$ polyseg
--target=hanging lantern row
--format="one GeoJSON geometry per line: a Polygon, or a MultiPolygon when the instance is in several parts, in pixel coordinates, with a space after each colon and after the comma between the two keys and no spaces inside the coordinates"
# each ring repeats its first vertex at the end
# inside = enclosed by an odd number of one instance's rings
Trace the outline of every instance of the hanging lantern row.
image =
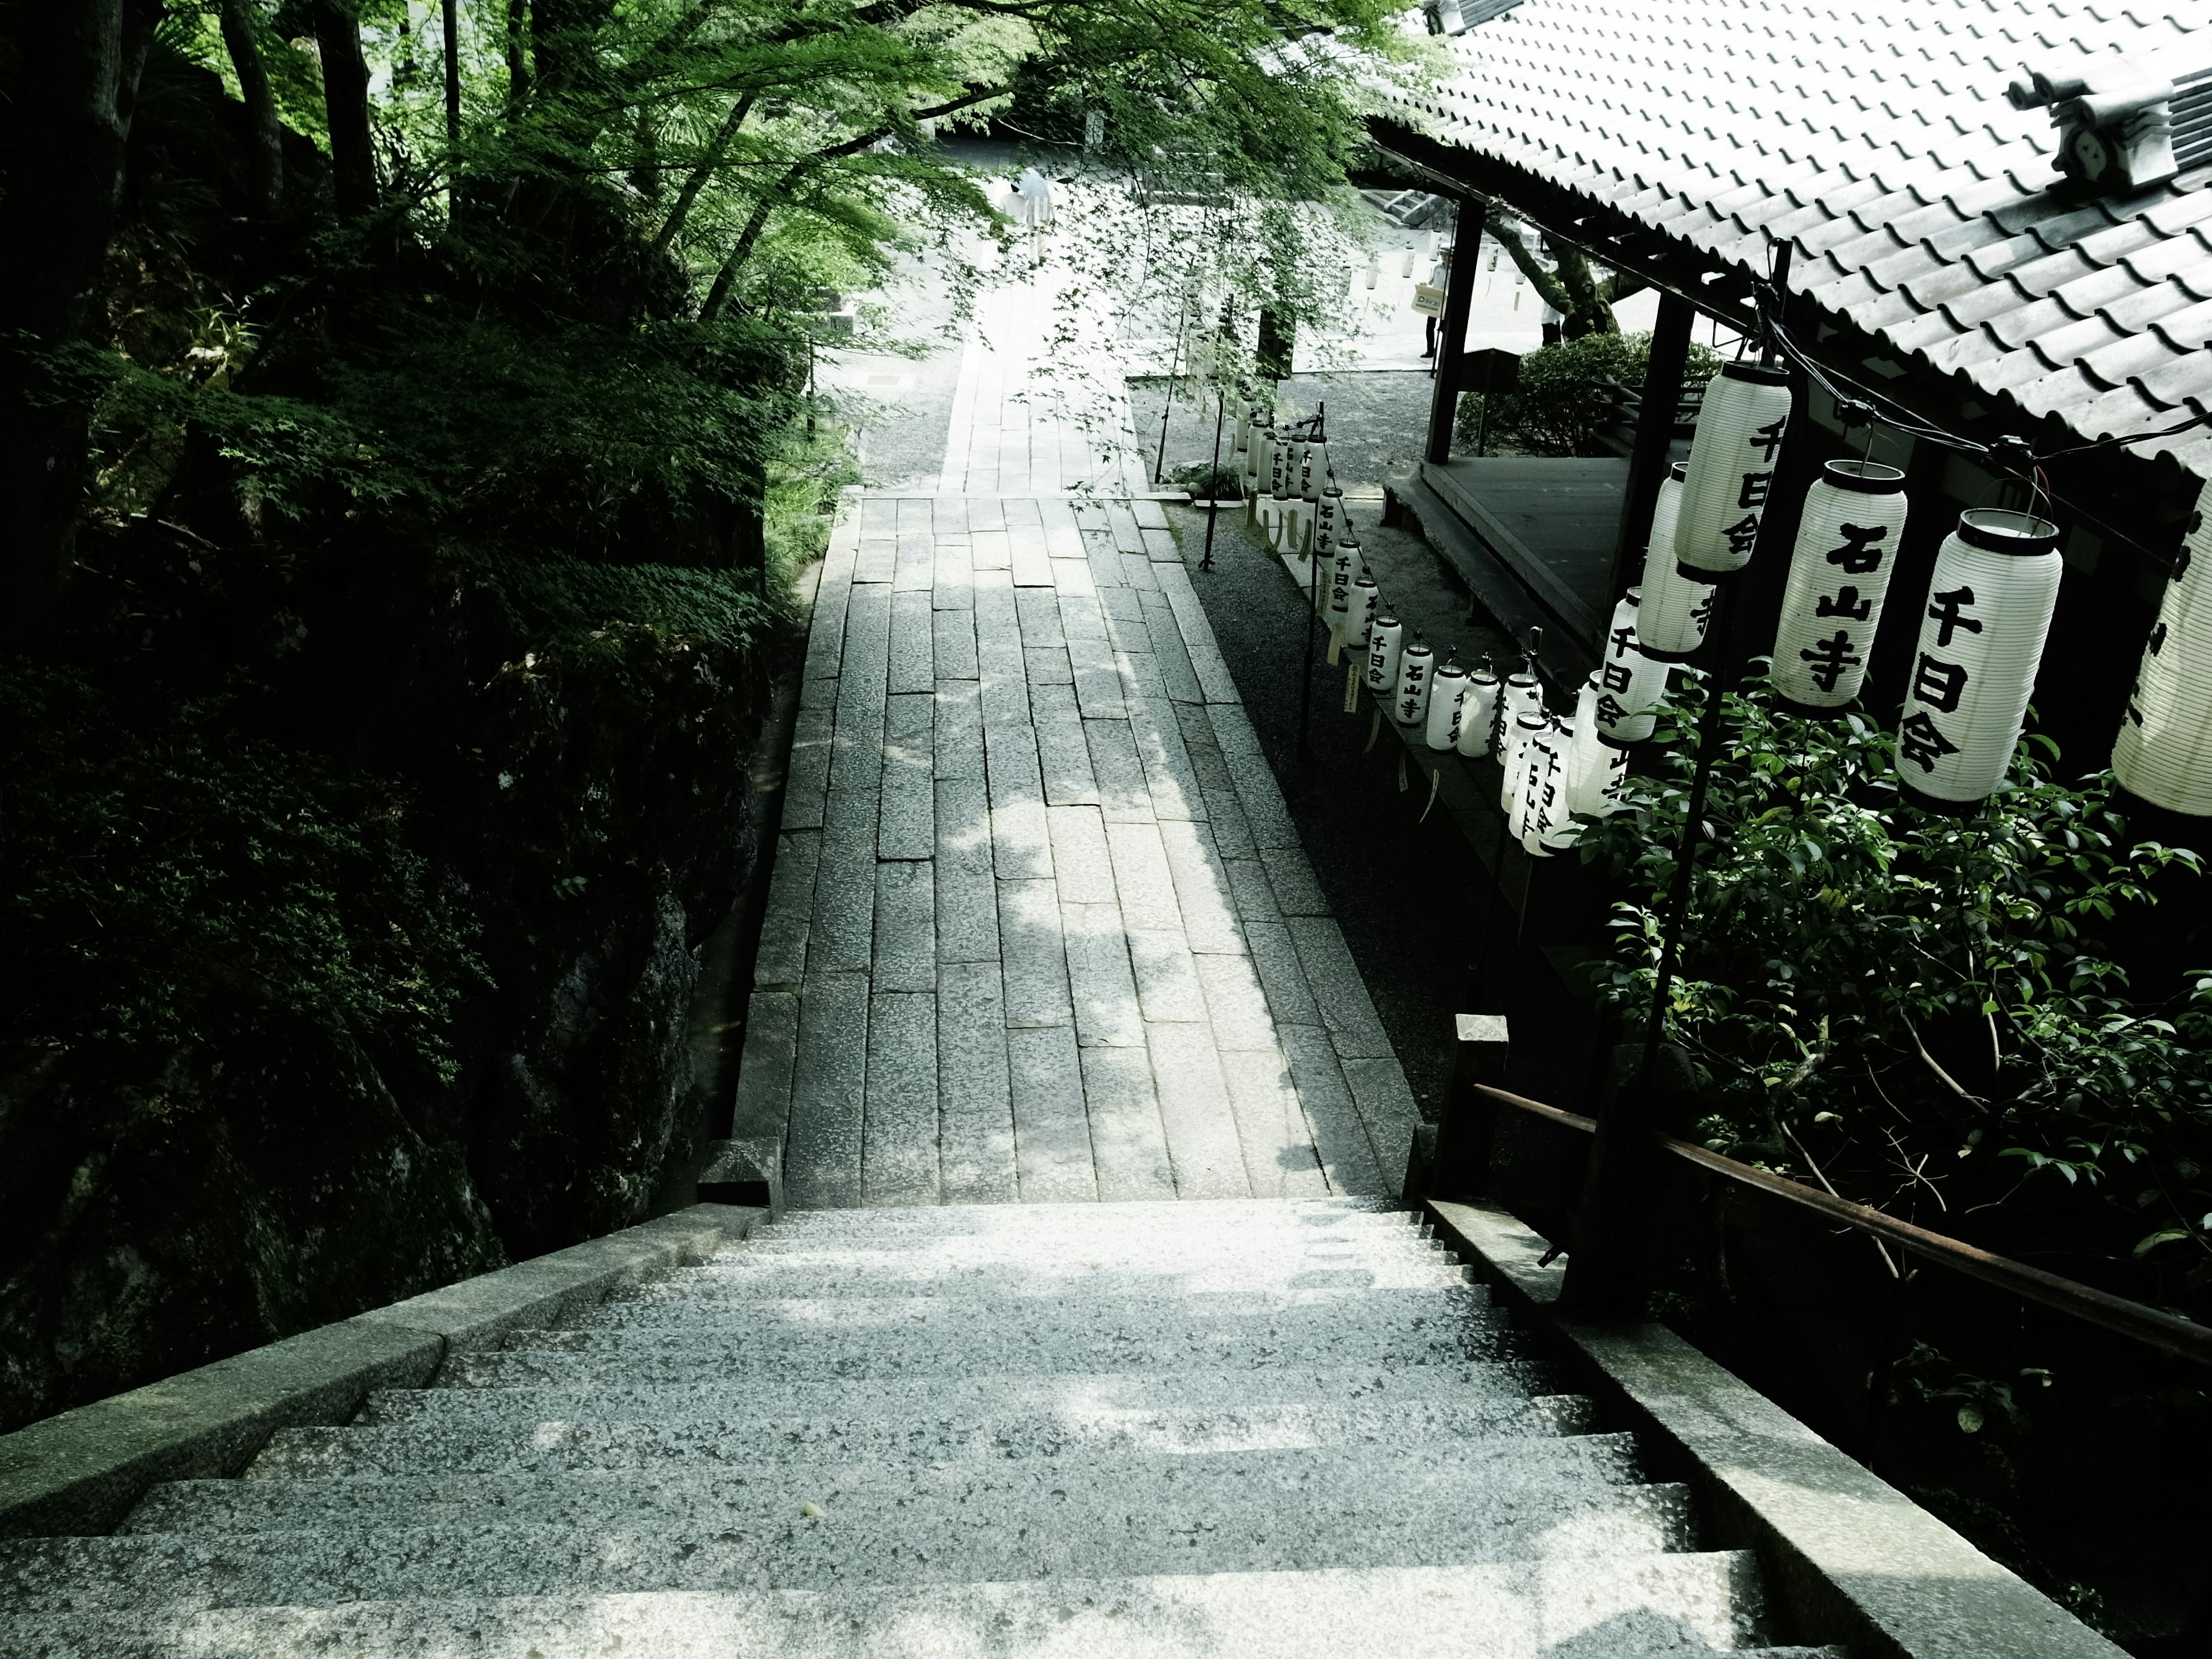
{"type": "MultiPolygon", "coordinates": [[[[1691,658],[1704,641],[1717,584],[1744,568],[1755,547],[1793,401],[1782,370],[1735,362],[1707,383],[1689,464],[1674,465],[1657,495],[1642,581],[1616,605],[1597,670],[1580,690],[1571,724],[1548,713],[1534,678],[1443,664],[1382,606],[1328,471],[1325,441],[1266,427],[1255,405],[1239,418],[1244,476],[1255,485],[1264,467],[1268,495],[1249,497],[1278,551],[1310,559],[1312,602],[1330,629],[1332,660],[1346,648],[1360,654],[1365,687],[1434,751],[1498,757],[1509,830],[1534,857],[1572,842],[1577,821],[1618,811],[1630,747],[1651,737],[1672,664],[1691,658]]],[[[2009,769],[2055,611],[2061,576],[2057,526],[2029,514],[1973,508],[1939,549],[1899,720],[1894,765],[1905,798],[1936,811],[1964,811],[1989,796],[2009,769]]],[[[1901,471],[1867,460],[1829,462],[1803,501],[1782,605],[1771,678],[1780,702],[1802,714],[1825,714],[1852,705],[1861,694],[1909,513],[1901,471]]],[[[2175,568],[2113,750],[2115,775],[2133,793],[2170,809],[2212,816],[2212,541],[2200,514],[2175,568]]]]}
{"type": "Polygon", "coordinates": [[[2127,702],[2112,755],[2112,768],[2119,782],[2138,798],[2172,811],[2196,816],[2212,816],[2212,530],[2201,509],[2191,520],[2189,530],[2169,576],[2158,617],[2127,702]]]}

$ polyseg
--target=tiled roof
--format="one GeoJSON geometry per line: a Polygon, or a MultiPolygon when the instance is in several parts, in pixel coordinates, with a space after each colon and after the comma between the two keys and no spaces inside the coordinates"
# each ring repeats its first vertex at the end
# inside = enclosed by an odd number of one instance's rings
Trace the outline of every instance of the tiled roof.
{"type": "MultiPolygon", "coordinates": [[[[2023,66],[2118,52],[2168,74],[2212,61],[2212,1],[1901,0],[1528,0],[1478,27],[1443,42],[1458,72],[1399,117],[1436,139],[1495,158],[1687,241],[1719,260],[1765,274],[1769,234],[1796,241],[1790,288],[1940,368],[2094,439],[2154,430],[2212,408],[2212,167],[2200,166],[2132,197],[2098,199],[2057,189],[2049,112],[2013,107],[2005,93],[2023,66]]],[[[2212,478],[2212,428],[2137,445],[2212,478]]]]}

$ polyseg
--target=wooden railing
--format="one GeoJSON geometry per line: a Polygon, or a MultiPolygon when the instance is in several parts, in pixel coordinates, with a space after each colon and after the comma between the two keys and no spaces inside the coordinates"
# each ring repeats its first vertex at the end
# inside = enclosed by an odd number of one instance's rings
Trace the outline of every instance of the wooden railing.
{"type": "MultiPolygon", "coordinates": [[[[2039,1269],[1734,1159],[1671,1135],[1656,1133],[1652,1139],[1661,1149],[1691,1164],[1902,1248],[1923,1259],[2165,1352],[2212,1366],[2212,1328],[2039,1269]]],[[[1554,1124],[1587,1133],[1595,1133],[1595,1120],[1476,1082],[1472,1092],[1554,1124]]]]}

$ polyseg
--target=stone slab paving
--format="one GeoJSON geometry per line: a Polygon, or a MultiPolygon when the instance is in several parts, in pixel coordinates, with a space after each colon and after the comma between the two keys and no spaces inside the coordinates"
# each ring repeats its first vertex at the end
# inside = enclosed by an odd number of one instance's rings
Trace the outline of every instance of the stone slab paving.
{"type": "Polygon", "coordinates": [[[734,1133],[786,1137],[787,1192],[800,1207],[1383,1194],[1401,1166],[1418,1110],[1240,704],[1160,506],[1145,499],[859,493],[844,499],[819,587],[786,814],[758,961],[734,1133]]]}

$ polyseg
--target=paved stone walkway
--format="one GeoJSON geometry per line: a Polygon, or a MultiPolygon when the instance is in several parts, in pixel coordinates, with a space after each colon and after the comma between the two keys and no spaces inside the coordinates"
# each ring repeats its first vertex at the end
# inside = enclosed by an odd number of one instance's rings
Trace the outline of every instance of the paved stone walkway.
{"type": "Polygon", "coordinates": [[[1401,1167],[1417,1109],[1316,882],[1157,503],[942,495],[848,497],[823,573],[740,1086],[737,1135],[787,1134],[788,1193],[801,1206],[1382,1193],[1401,1167]]]}
{"type": "Polygon", "coordinates": [[[1158,503],[1141,499],[1142,464],[1072,417],[1068,381],[1036,374],[1054,331],[1049,270],[1001,289],[966,345],[939,493],[846,496],[818,585],[782,826],[758,961],[732,1134],[785,1139],[787,1194],[801,1207],[1014,1201],[1378,1194],[1395,1189],[1418,1115],[1409,1088],[1311,871],[1158,503]]]}

